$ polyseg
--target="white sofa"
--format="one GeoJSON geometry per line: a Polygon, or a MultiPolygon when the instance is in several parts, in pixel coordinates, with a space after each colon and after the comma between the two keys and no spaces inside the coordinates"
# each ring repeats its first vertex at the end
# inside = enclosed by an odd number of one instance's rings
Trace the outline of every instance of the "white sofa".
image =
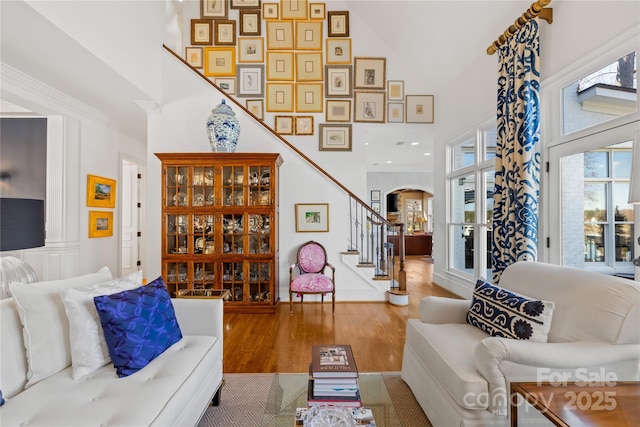
{"type": "MultiPolygon", "coordinates": [[[[195,426],[209,405],[219,403],[222,380],[223,312],[223,301],[211,299],[172,299],[176,316],[183,337],[138,372],[119,379],[112,363],[74,380],[71,365],[32,385],[27,385],[30,370],[24,340],[34,338],[23,335],[23,326],[13,297],[0,301],[1,346],[0,351],[0,388],[6,401],[0,409],[0,425],[5,426],[104,426],[195,426]]],[[[64,360],[70,360],[70,354],[63,354],[64,360]]]]}
{"type": "Polygon", "coordinates": [[[471,301],[427,296],[419,304],[420,319],[410,319],[407,324],[402,370],[402,376],[434,426],[508,426],[507,394],[511,382],[523,381],[594,380],[638,380],[640,375],[640,284],[630,280],[549,264],[533,262],[519,262],[507,267],[498,286],[531,298],[555,302],[547,343],[494,337],[466,322],[471,301]]]}

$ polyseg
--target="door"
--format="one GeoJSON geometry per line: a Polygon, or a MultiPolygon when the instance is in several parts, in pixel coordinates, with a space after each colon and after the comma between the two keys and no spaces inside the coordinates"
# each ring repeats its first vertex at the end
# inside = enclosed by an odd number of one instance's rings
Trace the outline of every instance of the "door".
{"type": "Polygon", "coordinates": [[[125,276],[140,269],[140,242],[139,233],[141,224],[140,205],[140,199],[139,168],[138,164],[124,158],[122,162],[121,187],[122,191],[121,204],[121,253],[120,258],[121,272],[121,276],[125,276]]]}

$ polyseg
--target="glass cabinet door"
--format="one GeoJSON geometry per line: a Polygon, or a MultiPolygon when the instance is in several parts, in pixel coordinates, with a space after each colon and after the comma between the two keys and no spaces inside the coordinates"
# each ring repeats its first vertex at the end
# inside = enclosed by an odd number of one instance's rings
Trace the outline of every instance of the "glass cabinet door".
{"type": "Polygon", "coordinates": [[[222,217],[223,235],[222,250],[222,254],[245,254],[244,241],[244,214],[223,214],[222,217]]]}
{"type": "Polygon", "coordinates": [[[188,288],[188,262],[167,262],[166,265],[167,270],[166,273],[166,278],[167,286],[169,290],[174,290],[177,292],[171,294],[172,298],[176,296],[178,290],[188,288]]]}
{"type": "Polygon", "coordinates": [[[215,286],[215,262],[195,262],[194,265],[193,288],[196,289],[213,289],[215,286]]]}
{"type": "Polygon", "coordinates": [[[249,237],[249,254],[271,254],[270,234],[271,214],[248,214],[248,228],[246,231],[249,237]]]}
{"type": "Polygon", "coordinates": [[[216,253],[215,248],[215,240],[214,236],[215,226],[215,216],[212,214],[193,214],[193,233],[194,249],[193,253],[196,254],[212,255],[216,253]]]}
{"type": "Polygon", "coordinates": [[[222,289],[227,289],[231,291],[231,296],[230,301],[237,302],[243,302],[243,280],[244,282],[243,262],[222,262],[222,289]]]}
{"type": "Polygon", "coordinates": [[[224,166],[222,169],[222,206],[245,206],[244,189],[244,167],[240,166],[224,166]]]}
{"type": "Polygon", "coordinates": [[[196,207],[205,206],[214,206],[220,203],[216,203],[214,190],[215,186],[215,181],[214,166],[193,166],[192,193],[192,206],[196,207]]]}
{"type": "Polygon", "coordinates": [[[263,262],[249,262],[249,302],[270,302],[271,297],[270,292],[271,268],[271,264],[268,260],[263,262]]]}
{"type": "Polygon", "coordinates": [[[184,166],[180,167],[167,167],[166,180],[166,191],[165,198],[167,206],[188,206],[188,194],[189,184],[188,167],[184,166]]]}
{"type": "Polygon", "coordinates": [[[249,166],[249,206],[270,206],[272,202],[271,199],[271,168],[268,166],[249,166]]]}
{"type": "Polygon", "coordinates": [[[165,246],[167,254],[187,254],[189,249],[188,247],[189,215],[185,214],[166,214],[166,234],[165,232],[166,239],[165,246]]]}

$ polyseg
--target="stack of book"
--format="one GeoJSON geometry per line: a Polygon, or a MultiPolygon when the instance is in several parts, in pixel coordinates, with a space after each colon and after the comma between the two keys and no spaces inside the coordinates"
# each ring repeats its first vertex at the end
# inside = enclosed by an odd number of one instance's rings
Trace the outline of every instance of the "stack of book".
{"type": "Polygon", "coordinates": [[[308,402],[310,406],[322,404],[355,408],[362,406],[358,380],[358,372],[350,345],[314,345],[312,351],[312,361],[309,368],[310,372],[308,395],[308,402]]]}

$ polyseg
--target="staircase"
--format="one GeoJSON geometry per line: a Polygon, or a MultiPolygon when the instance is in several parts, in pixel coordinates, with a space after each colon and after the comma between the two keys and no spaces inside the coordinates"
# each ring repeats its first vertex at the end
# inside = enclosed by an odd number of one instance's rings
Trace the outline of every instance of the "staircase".
{"type": "Polygon", "coordinates": [[[226,97],[238,108],[244,111],[268,132],[278,139],[306,162],[325,176],[349,197],[349,229],[348,248],[340,254],[341,261],[365,280],[373,290],[387,292],[389,296],[389,301],[398,305],[407,305],[403,303],[397,304],[398,296],[404,300],[406,295],[406,273],[404,269],[404,247],[399,248],[400,257],[393,258],[394,248],[392,243],[388,243],[388,236],[400,236],[396,240],[403,246],[404,238],[403,224],[391,223],[373,210],[363,201],[306,155],[252,113],[233,97],[226,94],[221,88],[211,81],[198,70],[190,65],[178,54],[164,44],[165,49],[194,73],[226,97]]]}

